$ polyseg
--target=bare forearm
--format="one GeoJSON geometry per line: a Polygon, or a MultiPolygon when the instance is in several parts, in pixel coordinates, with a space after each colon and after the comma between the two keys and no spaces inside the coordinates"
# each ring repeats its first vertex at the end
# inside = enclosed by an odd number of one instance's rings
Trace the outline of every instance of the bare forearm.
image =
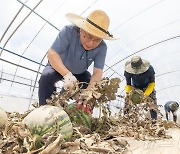
{"type": "Polygon", "coordinates": [[[53,68],[59,73],[63,76],[65,76],[68,72],[69,74],[69,71],[64,65],[59,54],[55,51],[51,49],[49,49],[48,54],[47,56],[50,63],[53,68]]]}
{"type": "Polygon", "coordinates": [[[91,78],[90,83],[95,82],[101,81],[102,77],[101,77],[98,75],[92,75],[91,78]]]}
{"type": "Polygon", "coordinates": [[[92,74],[91,79],[89,84],[87,88],[88,89],[90,89],[92,85],[92,83],[97,82],[102,80],[102,77],[103,71],[100,69],[95,68],[93,72],[93,76],[92,74]]]}

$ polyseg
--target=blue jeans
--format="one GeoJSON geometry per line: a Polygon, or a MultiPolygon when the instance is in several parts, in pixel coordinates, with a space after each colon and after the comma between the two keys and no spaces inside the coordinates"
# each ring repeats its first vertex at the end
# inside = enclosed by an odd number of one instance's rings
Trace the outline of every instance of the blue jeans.
{"type": "MultiPolygon", "coordinates": [[[[63,76],[61,75],[56,71],[48,64],[43,71],[40,78],[39,83],[38,96],[39,94],[39,105],[45,105],[46,103],[46,99],[50,99],[51,95],[56,91],[55,83],[63,79],[63,76]]],[[[91,74],[87,71],[84,72],[80,74],[72,74],[76,77],[79,82],[84,82],[88,83],[90,82],[91,74]]],[[[79,86],[83,89],[87,88],[88,84],[84,84],[81,86],[79,86]]]]}

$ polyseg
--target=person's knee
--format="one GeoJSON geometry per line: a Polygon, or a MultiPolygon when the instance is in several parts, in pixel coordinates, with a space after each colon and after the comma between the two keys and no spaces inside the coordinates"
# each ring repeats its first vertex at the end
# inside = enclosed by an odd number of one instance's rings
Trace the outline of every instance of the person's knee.
{"type": "Polygon", "coordinates": [[[39,81],[39,84],[44,83],[46,79],[46,75],[45,74],[41,74],[39,81]]]}
{"type": "Polygon", "coordinates": [[[54,75],[50,73],[46,72],[43,72],[41,75],[40,80],[39,78],[39,82],[40,86],[42,83],[43,85],[48,84],[54,84],[55,81],[53,81],[54,77],[54,75]]]}
{"type": "Polygon", "coordinates": [[[52,77],[48,74],[42,74],[39,81],[39,88],[38,92],[39,98],[39,105],[45,105],[46,103],[46,99],[49,99],[51,95],[52,95],[55,90],[56,92],[56,86],[55,88],[54,81],[50,78],[52,77]]]}

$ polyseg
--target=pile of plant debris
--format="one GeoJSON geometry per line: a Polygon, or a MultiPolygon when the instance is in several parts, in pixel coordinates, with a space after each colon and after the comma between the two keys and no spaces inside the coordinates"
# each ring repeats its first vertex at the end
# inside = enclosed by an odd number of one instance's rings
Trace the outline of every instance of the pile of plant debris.
{"type": "Polygon", "coordinates": [[[117,99],[116,94],[119,87],[120,82],[120,78],[115,78],[111,79],[105,78],[100,82],[93,85],[91,89],[87,91],[77,88],[73,90],[69,91],[65,91],[63,94],[57,93],[52,96],[52,99],[47,101],[47,104],[57,106],[62,106],[71,118],[72,114],[68,109],[68,105],[70,100],[75,101],[78,99],[86,99],[88,104],[93,102],[93,107],[99,107],[102,114],[100,114],[99,118],[92,118],[92,127],[88,128],[82,125],[76,124],[78,123],[73,123],[73,135],[71,141],[67,142],[64,141],[61,134],[57,134],[55,130],[42,136],[42,143],[44,143],[42,147],[37,148],[36,143],[36,136],[32,135],[26,125],[22,123],[22,121],[26,115],[32,111],[28,111],[24,114],[14,113],[8,113],[8,124],[4,127],[0,128],[0,153],[6,153],[4,154],[15,153],[30,153],[28,154],[37,153],[43,154],[68,153],[74,153],[78,154],[85,153],[91,154],[102,153],[108,153],[117,154],[124,153],[128,152],[128,142],[121,137],[133,137],[139,140],[155,140],[165,138],[171,138],[167,135],[166,130],[169,127],[174,127],[175,125],[162,121],[162,117],[159,111],[158,113],[159,115],[155,124],[152,124],[152,121],[149,117],[149,111],[152,106],[145,103],[143,103],[136,105],[130,107],[134,109],[132,111],[124,115],[122,110],[113,117],[106,103],[117,99]]]}

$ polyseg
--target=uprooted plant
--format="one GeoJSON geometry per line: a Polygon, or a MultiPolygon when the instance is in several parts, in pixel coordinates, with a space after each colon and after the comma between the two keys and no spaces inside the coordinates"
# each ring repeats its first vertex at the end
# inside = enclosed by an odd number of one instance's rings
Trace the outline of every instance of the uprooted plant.
{"type": "Polygon", "coordinates": [[[167,135],[165,130],[176,125],[163,122],[161,114],[158,109],[158,106],[154,106],[151,101],[143,102],[136,104],[130,103],[127,108],[129,111],[126,115],[121,108],[119,113],[114,116],[112,116],[107,104],[116,99],[116,94],[118,90],[120,82],[120,78],[111,78],[113,79],[104,78],[103,80],[92,85],[90,90],[81,89],[78,87],[72,90],[68,90],[63,93],[55,93],[47,103],[52,106],[56,106],[64,109],[68,114],[73,125],[73,134],[71,141],[65,142],[61,134],[57,134],[56,130],[44,134],[41,138],[42,146],[38,147],[36,146],[37,136],[32,134],[27,126],[22,121],[31,111],[23,114],[15,113],[8,113],[8,123],[5,128],[1,128],[0,139],[0,153],[39,153],[43,154],[48,153],[71,153],[75,152],[92,153],[121,153],[126,150],[128,145],[127,141],[119,137],[126,136],[133,137],[139,140],[153,140],[171,137],[167,135]],[[93,107],[98,107],[101,113],[99,118],[94,118],[89,114],[84,113],[80,110],[76,108],[76,100],[80,99],[84,100],[93,107]],[[159,116],[155,124],[152,124],[152,120],[149,116],[149,110],[153,108],[158,112],[159,116]]]}

